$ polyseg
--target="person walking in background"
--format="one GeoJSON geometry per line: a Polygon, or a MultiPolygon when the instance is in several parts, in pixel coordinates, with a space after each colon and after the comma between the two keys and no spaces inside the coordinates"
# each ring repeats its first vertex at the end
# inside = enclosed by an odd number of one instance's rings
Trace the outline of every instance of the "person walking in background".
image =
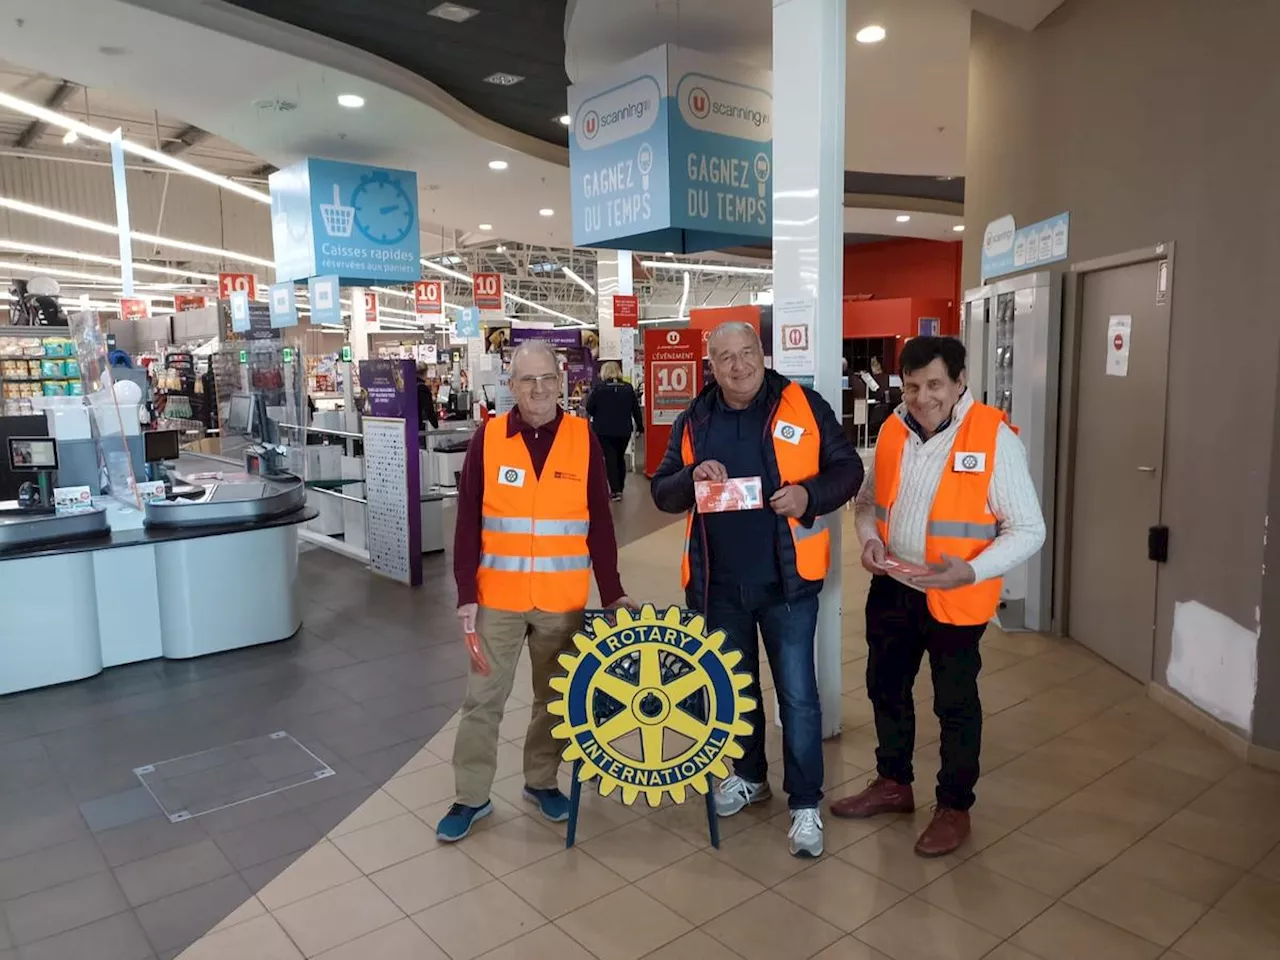
{"type": "Polygon", "coordinates": [[[429,369],[427,364],[421,362],[416,366],[419,415],[420,426],[424,428],[428,425],[432,428],[439,428],[438,415],[432,391],[427,381],[429,369]]]}
{"type": "Polygon", "coordinates": [[[784,785],[791,811],[790,848],[792,855],[816,857],[823,851],[821,709],[814,662],[818,599],[831,559],[827,517],[853,498],[863,479],[862,463],[829,405],[815,392],[765,368],[760,337],[749,323],[720,324],[711,334],[707,345],[716,383],[706,387],[673,425],[670,442],[652,483],[653,502],[664,512],[688,514],[682,575],[688,608],[705,612],[709,627],[727,632],[727,647],[742,652],[741,668],[753,678],[745,693],[757,703],[747,717],[753,732],[740,740],[745,752],[715,794],[716,811],[725,818],[770,798],[765,750],[765,720],[760,685],[759,630],[776,685],[783,730],[784,785]],[[695,515],[695,481],[759,477],[765,509],[695,515]]]}
{"type": "Polygon", "coordinates": [[[644,425],[642,412],[635,390],[623,379],[620,364],[614,361],[608,361],[602,365],[600,381],[590,393],[586,402],[586,412],[603,451],[608,475],[611,498],[616,501],[621,499],[625,484],[626,472],[626,450],[631,440],[633,425],[635,434],[642,434],[644,425]]]}
{"type": "Polygon", "coordinates": [[[836,817],[859,818],[914,811],[912,758],[915,746],[914,683],[926,651],[929,655],[936,713],[941,725],[941,761],[933,819],[914,846],[918,856],[937,857],[952,853],[968,838],[975,786],[979,778],[982,714],[977,681],[981,667],[979,641],[999,606],[1002,576],[1037,553],[1045,538],[1045,525],[1023,446],[1000,410],[976,402],[966,389],[965,348],[957,339],[919,336],[906,343],[901,358],[904,402],[883,424],[875,450],[874,466],[857,498],[854,517],[863,546],[862,564],[873,576],[866,606],[867,691],[874,708],[877,739],[877,776],[861,794],[835,801],[830,808],[836,817]]]}
{"type": "Polygon", "coordinates": [[[487,674],[471,668],[453,756],[457,799],[438,825],[438,839],[453,843],[467,837],[475,821],[492,813],[490,793],[495,774],[499,729],[522,649],[527,639],[532,667],[533,706],[524,748],[525,799],[538,807],[545,818],[558,822],[569,818],[569,801],[557,787],[561,748],[550,733],[557,721],[548,711],[551,677],[561,672],[557,657],[573,648],[573,634],[582,627],[592,569],[605,607],[633,606],[623,591],[618,571],[618,555],[601,452],[584,419],[564,415],[559,403],[560,374],[554,349],[539,340],[520,345],[512,356],[510,378],[517,407],[482,424],[470,441],[459,483],[454,559],[459,616],[464,632],[476,634],[489,667],[487,674]]]}

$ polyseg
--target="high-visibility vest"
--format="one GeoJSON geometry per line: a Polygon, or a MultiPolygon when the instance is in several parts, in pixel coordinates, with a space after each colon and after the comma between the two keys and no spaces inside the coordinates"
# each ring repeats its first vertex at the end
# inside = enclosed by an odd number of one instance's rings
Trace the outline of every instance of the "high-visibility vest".
{"type": "Polygon", "coordinates": [[[589,595],[590,559],[587,542],[589,528],[588,477],[590,462],[590,434],[586,420],[571,416],[562,417],[541,475],[536,474],[522,435],[508,436],[508,413],[490,419],[484,427],[481,555],[477,576],[478,601],[482,606],[516,613],[536,609],[549,612],[568,612],[585,608],[589,595]]]}
{"type": "MultiPolygon", "coordinates": [[[[821,441],[818,424],[802,387],[791,382],[784,390],[770,423],[772,442],[781,485],[796,484],[816,476],[819,471],[821,441]]],[[[830,534],[824,517],[817,517],[812,526],[807,528],[796,519],[786,518],[795,549],[796,572],[803,580],[823,581],[829,568],[830,550],[830,534]]],[[[687,587],[691,574],[690,550],[694,513],[692,509],[687,516],[685,546],[682,564],[682,585],[687,587]]],[[[696,463],[689,424],[686,418],[681,448],[683,463],[687,466],[696,463]]]]}
{"type": "MultiPolygon", "coordinates": [[[[996,539],[999,524],[988,508],[988,495],[994,463],[999,426],[1008,420],[1001,410],[976,402],[960,422],[929,516],[926,539],[926,561],[931,564],[941,563],[945,554],[970,562],[996,539]]],[[[889,524],[899,488],[903,452],[909,437],[909,429],[900,417],[893,414],[880,429],[875,456],[875,513],[881,542],[889,544],[889,524]]],[[[927,606],[938,622],[955,625],[983,625],[995,615],[1000,601],[1002,581],[998,578],[949,590],[926,590],[927,606]]]]}

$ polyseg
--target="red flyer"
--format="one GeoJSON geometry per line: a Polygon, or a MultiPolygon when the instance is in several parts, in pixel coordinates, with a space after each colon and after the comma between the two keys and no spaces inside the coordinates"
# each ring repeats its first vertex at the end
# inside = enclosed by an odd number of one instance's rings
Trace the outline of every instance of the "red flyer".
{"type": "Polygon", "coordinates": [[[762,482],[760,477],[749,477],[745,478],[734,478],[723,481],[695,481],[695,495],[698,512],[713,513],[762,509],[764,505],[762,493],[762,482]]]}
{"type": "Polygon", "coordinates": [[[910,578],[926,575],[931,572],[928,567],[907,562],[887,554],[882,565],[887,572],[897,577],[910,578]]]}

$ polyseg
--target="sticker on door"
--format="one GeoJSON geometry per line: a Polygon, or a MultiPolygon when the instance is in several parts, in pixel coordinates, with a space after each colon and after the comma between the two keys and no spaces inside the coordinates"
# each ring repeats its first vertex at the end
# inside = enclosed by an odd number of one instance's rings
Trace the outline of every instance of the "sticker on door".
{"type": "Polygon", "coordinates": [[[1128,373],[1132,331],[1132,317],[1128,315],[1111,315],[1109,319],[1106,370],[1108,376],[1126,377],[1128,373]]]}

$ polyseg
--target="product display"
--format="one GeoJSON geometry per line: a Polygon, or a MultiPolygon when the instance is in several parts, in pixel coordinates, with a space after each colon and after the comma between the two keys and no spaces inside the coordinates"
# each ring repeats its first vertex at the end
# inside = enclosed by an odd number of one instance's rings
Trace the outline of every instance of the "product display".
{"type": "MultiPolygon", "coordinates": [[[[44,336],[0,336],[0,389],[3,395],[3,416],[28,415],[38,411],[32,398],[51,396],[77,396],[83,394],[79,367],[73,343],[66,334],[44,336]]],[[[30,328],[23,328],[22,332],[27,333],[30,328]]]]}

